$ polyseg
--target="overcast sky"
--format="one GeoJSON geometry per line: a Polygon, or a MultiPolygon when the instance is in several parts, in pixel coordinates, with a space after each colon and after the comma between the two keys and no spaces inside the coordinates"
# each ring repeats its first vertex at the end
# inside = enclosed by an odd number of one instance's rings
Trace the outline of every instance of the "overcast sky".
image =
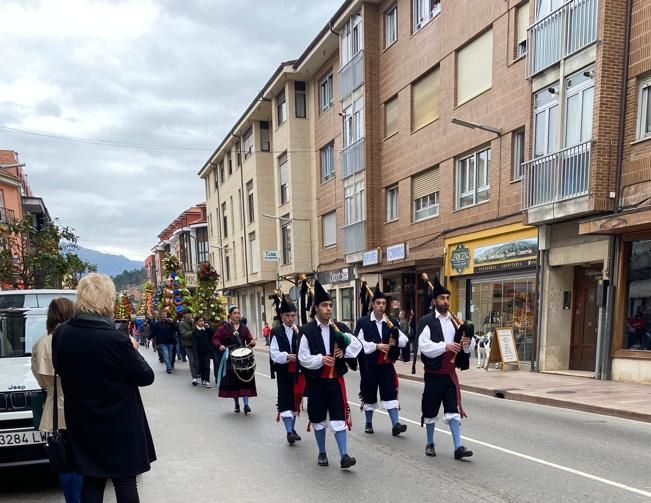
{"type": "Polygon", "coordinates": [[[77,230],[82,246],[143,259],[157,240],[158,233],[183,210],[205,199],[203,184],[196,174],[282,60],[296,59],[340,5],[341,0],[130,0],[126,1],[54,0],[1,0],[0,5],[0,126],[31,132],[187,149],[120,148],[10,132],[0,127],[0,149],[16,150],[25,165],[34,194],[43,197],[51,215],[77,230]]]}

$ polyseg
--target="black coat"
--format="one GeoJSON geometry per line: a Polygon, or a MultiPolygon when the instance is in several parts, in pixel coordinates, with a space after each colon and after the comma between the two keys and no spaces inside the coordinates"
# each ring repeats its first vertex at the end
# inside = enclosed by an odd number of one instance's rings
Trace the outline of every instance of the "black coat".
{"type": "Polygon", "coordinates": [[[152,384],[154,380],[153,371],[138,351],[134,349],[128,337],[113,328],[113,324],[101,319],[88,319],[83,317],[74,318],[56,329],[53,339],[53,358],[55,367],[61,378],[65,399],[65,418],[77,471],[84,475],[104,478],[133,476],[148,471],[156,456],[152,439],[138,387],[152,384]]]}

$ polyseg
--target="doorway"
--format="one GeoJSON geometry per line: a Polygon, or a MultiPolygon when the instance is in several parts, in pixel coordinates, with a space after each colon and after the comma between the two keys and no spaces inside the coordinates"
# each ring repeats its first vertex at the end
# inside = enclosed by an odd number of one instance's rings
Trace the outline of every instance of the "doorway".
{"type": "Polygon", "coordinates": [[[603,265],[587,267],[574,267],[574,298],[573,307],[572,330],[570,345],[570,356],[569,369],[574,370],[595,371],[599,307],[597,301],[597,289],[599,278],[601,280],[603,265]]]}

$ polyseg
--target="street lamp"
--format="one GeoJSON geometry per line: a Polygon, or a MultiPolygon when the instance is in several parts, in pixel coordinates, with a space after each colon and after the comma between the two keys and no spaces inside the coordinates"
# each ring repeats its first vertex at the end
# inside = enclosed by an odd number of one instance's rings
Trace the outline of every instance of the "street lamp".
{"type": "Polygon", "coordinates": [[[491,132],[499,136],[502,136],[502,129],[498,128],[492,126],[484,125],[456,118],[452,118],[451,123],[464,127],[472,129],[478,129],[486,131],[491,132]]]}
{"type": "Polygon", "coordinates": [[[12,164],[0,164],[0,169],[7,169],[24,167],[26,165],[23,163],[14,163],[12,164]]]}

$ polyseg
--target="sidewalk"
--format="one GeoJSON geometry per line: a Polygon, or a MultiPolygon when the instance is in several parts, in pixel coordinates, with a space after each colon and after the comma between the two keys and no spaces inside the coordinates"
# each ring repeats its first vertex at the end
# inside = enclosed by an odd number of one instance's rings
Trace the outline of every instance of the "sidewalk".
{"type": "MultiPolygon", "coordinates": [[[[476,361],[471,360],[471,368],[458,374],[462,389],[468,391],[507,399],[534,403],[643,421],[651,423],[651,385],[627,383],[612,381],[599,381],[589,378],[533,372],[526,370],[508,370],[503,372],[496,369],[483,370],[475,368],[476,361]]],[[[416,368],[416,374],[411,374],[412,363],[396,362],[395,367],[400,378],[423,382],[423,366],[419,359],[416,368]]],[[[259,340],[255,350],[268,353],[268,347],[264,346],[264,341],[259,340]]]]}

